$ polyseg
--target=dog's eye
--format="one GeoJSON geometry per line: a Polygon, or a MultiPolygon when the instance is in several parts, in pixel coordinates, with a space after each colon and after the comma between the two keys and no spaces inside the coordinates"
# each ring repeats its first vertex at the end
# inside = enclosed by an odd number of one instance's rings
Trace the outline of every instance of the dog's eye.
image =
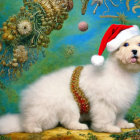
{"type": "Polygon", "coordinates": [[[129,46],[129,43],[124,43],[123,47],[124,46],[126,47],[129,46]]]}
{"type": "Polygon", "coordinates": [[[138,46],[140,46],[140,43],[138,43],[138,46]]]}

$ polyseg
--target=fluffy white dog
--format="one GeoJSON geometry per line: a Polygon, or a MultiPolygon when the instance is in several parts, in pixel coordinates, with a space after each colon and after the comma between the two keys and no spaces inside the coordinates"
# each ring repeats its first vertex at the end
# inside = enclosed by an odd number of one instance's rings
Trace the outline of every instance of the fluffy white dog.
{"type": "Polygon", "coordinates": [[[87,125],[80,122],[86,120],[91,120],[91,127],[94,131],[103,132],[107,132],[116,133],[121,132],[121,128],[131,128],[136,126],[132,123],[130,123],[124,119],[125,114],[135,100],[138,92],[138,73],[140,70],[140,36],[136,36],[121,44],[121,46],[117,50],[111,53],[106,62],[104,66],[98,67],[91,65],[86,65],[81,72],[79,84],[84,93],[88,100],[90,105],[90,109],[89,114],[85,114],[81,115],[79,108],[71,92],[70,87],[70,82],[72,74],[75,68],[74,66],[62,69],[58,71],[52,73],[48,75],[43,76],[38,80],[27,88],[22,92],[21,107],[21,114],[14,115],[10,114],[0,117],[0,134],[5,134],[13,132],[25,132],[34,133],[49,129],[56,127],[59,122],[66,128],[69,129],[81,130],[88,129],[87,125]]]}

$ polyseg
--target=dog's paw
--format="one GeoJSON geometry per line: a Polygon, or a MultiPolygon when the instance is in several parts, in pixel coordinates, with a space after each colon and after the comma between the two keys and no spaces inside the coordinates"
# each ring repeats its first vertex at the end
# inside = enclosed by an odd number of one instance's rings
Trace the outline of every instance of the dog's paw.
{"type": "Polygon", "coordinates": [[[76,130],[87,130],[88,128],[89,127],[85,124],[79,123],[74,123],[70,124],[67,128],[69,129],[76,130]]]}
{"type": "MultiPolygon", "coordinates": [[[[111,124],[108,124],[108,125],[104,125],[104,127],[101,127],[101,125],[98,125],[96,124],[96,128],[95,125],[93,125],[91,127],[94,131],[97,131],[97,132],[120,133],[121,132],[121,129],[118,127],[112,124],[112,125],[111,124]]],[[[102,126],[103,126],[103,125],[102,126]]]]}
{"type": "Polygon", "coordinates": [[[121,129],[119,127],[111,125],[107,126],[107,127],[105,132],[114,133],[120,133],[121,131],[121,129]]]}
{"type": "Polygon", "coordinates": [[[134,128],[135,126],[135,124],[133,123],[128,123],[127,126],[127,128],[134,128]]]}
{"type": "Polygon", "coordinates": [[[122,120],[118,122],[117,125],[118,127],[123,128],[134,128],[135,126],[135,124],[133,123],[129,123],[125,120],[122,120]]]}
{"type": "Polygon", "coordinates": [[[42,129],[40,128],[32,128],[28,129],[25,129],[25,132],[30,133],[38,133],[42,132],[42,129]]]}

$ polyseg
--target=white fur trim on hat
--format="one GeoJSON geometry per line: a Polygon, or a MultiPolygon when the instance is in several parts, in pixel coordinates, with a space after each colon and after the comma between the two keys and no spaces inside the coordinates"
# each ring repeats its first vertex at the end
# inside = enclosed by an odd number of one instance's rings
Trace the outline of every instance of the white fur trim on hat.
{"type": "Polygon", "coordinates": [[[101,66],[104,62],[104,57],[102,56],[97,55],[93,55],[91,58],[92,65],[93,64],[96,66],[101,66]]]}
{"type": "Polygon", "coordinates": [[[135,36],[140,35],[140,31],[137,25],[133,25],[133,27],[131,27],[120,32],[114,39],[107,43],[107,50],[110,52],[112,52],[118,49],[122,43],[131,38],[135,36]]]}

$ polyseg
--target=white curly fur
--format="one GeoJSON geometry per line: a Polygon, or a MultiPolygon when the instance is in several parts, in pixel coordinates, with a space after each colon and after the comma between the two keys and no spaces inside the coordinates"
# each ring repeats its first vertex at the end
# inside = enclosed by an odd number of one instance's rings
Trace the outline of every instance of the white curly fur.
{"type": "MultiPolygon", "coordinates": [[[[4,134],[12,132],[20,132],[22,127],[22,132],[28,132],[32,133],[37,132],[41,132],[44,130],[51,129],[57,126],[58,122],[59,122],[65,127],[69,129],[88,129],[87,125],[79,122],[79,120],[86,120],[90,119],[92,121],[91,125],[91,129],[95,131],[102,132],[109,132],[114,133],[121,132],[121,128],[130,128],[136,126],[132,123],[128,123],[124,118],[125,114],[135,100],[138,92],[138,73],[140,70],[140,48],[138,44],[140,40],[140,35],[127,41],[129,44],[129,46],[124,48],[123,43],[120,47],[120,49],[110,55],[106,62],[104,66],[100,67],[96,67],[92,65],[85,65],[80,77],[80,86],[89,100],[90,104],[90,113],[86,115],[80,115],[79,109],[77,104],[74,99],[72,94],[70,91],[70,81],[72,73],[75,68],[74,66],[62,69],[58,71],[52,73],[48,75],[43,76],[38,80],[32,84],[22,92],[21,109],[21,114],[16,117],[21,120],[21,128],[11,130],[12,125],[19,126],[19,124],[11,124],[12,119],[10,119],[13,115],[4,116],[0,120],[0,134],[4,134]],[[133,56],[132,50],[135,49],[139,52],[137,54],[138,58],[136,63],[130,63],[133,56]],[[8,126],[9,130],[4,128],[8,126]],[[5,125],[2,125],[4,121],[5,125]]],[[[18,123],[18,121],[13,120],[14,123],[18,123]]]]}

